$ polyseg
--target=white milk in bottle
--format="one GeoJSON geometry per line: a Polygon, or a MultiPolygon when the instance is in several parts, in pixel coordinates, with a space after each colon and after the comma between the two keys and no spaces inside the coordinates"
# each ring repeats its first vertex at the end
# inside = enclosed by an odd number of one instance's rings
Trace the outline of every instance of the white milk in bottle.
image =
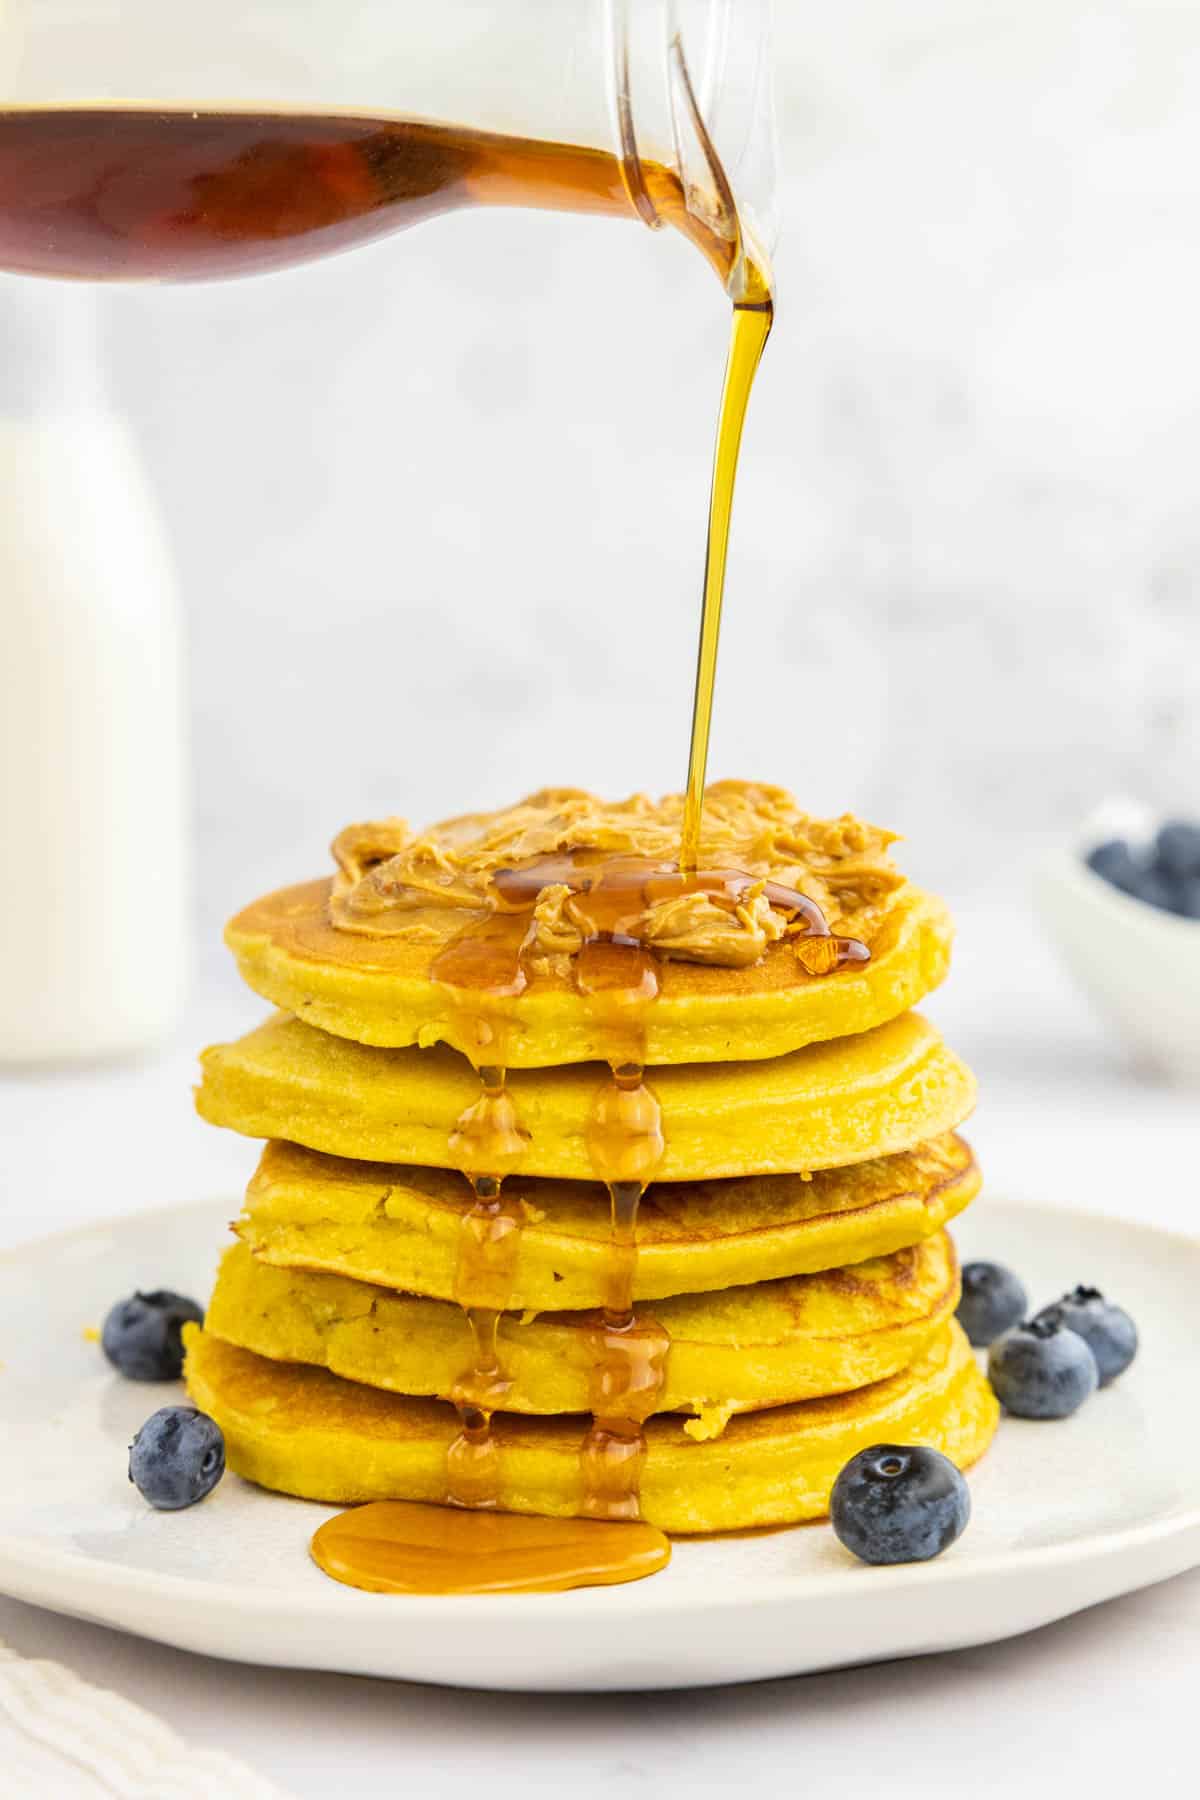
{"type": "Polygon", "coordinates": [[[0,776],[0,1060],[14,1063],[90,1057],[146,1049],[168,1032],[181,999],[186,964],[185,833],[180,624],[172,569],[135,446],[105,392],[95,351],[95,298],[90,290],[36,281],[0,280],[0,776]]]}

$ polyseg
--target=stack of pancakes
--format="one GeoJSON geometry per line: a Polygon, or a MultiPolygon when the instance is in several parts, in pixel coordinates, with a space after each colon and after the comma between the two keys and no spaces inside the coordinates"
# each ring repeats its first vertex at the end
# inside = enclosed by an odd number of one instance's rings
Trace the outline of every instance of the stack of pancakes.
{"type": "Polygon", "coordinates": [[[944,909],[893,871],[883,836],[853,821],[810,821],[782,791],[720,783],[707,796],[700,879],[671,875],[663,847],[678,828],[678,801],[603,806],[568,789],[415,835],[395,821],[342,834],[339,877],[271,894],[235,918],[227,936],[249,986],[284,1009],[242,1040],[207,1051],[198,1106],[207,1120],[267,1140],[201,1331],[190,1331],[186,1374],[193,1399],[223,1427],[230,1467],[264,1486],[330,1503],[409,1498],[555,1516],[640,1517],[673,1533],[778,1525],[824,1515],[836,1473],[857,1450],[879,1441],[931,1444],[965,1467],[988,1445],[997,1408],[955,1321],[959,1271],[946,1223],[976,1196],[980,1175],[957,1128],[974,1104],[973,1078],[912,1006],[944,977],[951,933],[944,909]],[[857,939],[854,959],[812,954],[816,905],[798,914],[793,890],[816,896],[830,927],[857,939]],[[597,932],[595,897],[615,867],[627,896],[597,932]],[[497,901],[511,872],[528,876],[526,911],[497,901]]]}

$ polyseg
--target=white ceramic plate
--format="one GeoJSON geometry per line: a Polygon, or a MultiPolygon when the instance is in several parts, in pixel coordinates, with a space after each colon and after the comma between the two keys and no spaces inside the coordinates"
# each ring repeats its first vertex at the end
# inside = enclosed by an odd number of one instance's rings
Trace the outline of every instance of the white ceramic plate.
{"type": "Polygon", "coordinates": [[[143,1418],[177,1391],[122,1381],[83,1333],[132,1287],[170,1286],[204,1296],[231,1206],[208,1204],[144,1215],[34,1244],[0,1262],[0,1592],[198,1652],[249,1662],[511,1690],[658,1689],[756,1679],[976,1644],[1014,1634],[1200,1564],[1200,1440],[1195,1432],[1195,1296],[1200,1287],[1200,1243],[1103,1217],[984,1201],[956,1232],[963,1253],[1010,1261],[1040,1304],[1082,1279],[1120,1296],[1142,1326],[1143,1352],[1127,1375],[1063,1425],[1004,1421],[991,1452],[971,1478],[975,1516],[962,1540],[934,1564],[877,1570],[854,1563],[825,1526],[677,1544],[670,1568],[644,1583],[558,1595],[437,1599],[370,1596],[329,1582],[307,1559],[310,1532],[331,1510],[257,1491],[229,1475],[208,1501],[183,1514],[154,1514],[126,1481],[126,1445],[143,1418]]]}

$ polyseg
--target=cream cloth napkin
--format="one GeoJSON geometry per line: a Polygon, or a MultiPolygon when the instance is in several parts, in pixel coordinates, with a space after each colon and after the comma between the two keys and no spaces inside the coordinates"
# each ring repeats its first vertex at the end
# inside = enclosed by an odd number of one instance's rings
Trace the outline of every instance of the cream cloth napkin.
{"type": "Polygon", "coordinates": [[[224,1753],[194,1749],[161,1721],[112,1692],[92,1686],[58,1663],[21,1659],[0,1640],[0,1795],[5,1800],[288,1800],[282,1790],[224,1753]]]}

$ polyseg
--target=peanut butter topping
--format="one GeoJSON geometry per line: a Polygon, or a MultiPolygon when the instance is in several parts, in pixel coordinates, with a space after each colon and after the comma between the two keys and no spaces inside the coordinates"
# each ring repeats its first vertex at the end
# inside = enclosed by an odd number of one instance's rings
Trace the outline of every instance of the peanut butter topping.
{"type": "Polygon", "coordinates": [[[546,789],[503,811],[458,817],[416,833],[400,818],[348,826],[333,843],[337,867],[330,904],[332,923],[344,930],[439,946],[490,919],[519,938],[519,964],[528,973],[568,974],[596,936],[643,946],[658,958],[742,968],[755,962],[777,941],[792,939],[797,956],[814,975],[866,955],[862,949],[835,953],[832,933],[868,934],[884,904],[904,882],[886,852],[894,836],[849,815],[824,821],[803,813],[783,788],[726,780],[706,789],[698,872],[682,874],[677,863],[684,804],[682,795],[607,803],[579,789],[546,789]]]}

